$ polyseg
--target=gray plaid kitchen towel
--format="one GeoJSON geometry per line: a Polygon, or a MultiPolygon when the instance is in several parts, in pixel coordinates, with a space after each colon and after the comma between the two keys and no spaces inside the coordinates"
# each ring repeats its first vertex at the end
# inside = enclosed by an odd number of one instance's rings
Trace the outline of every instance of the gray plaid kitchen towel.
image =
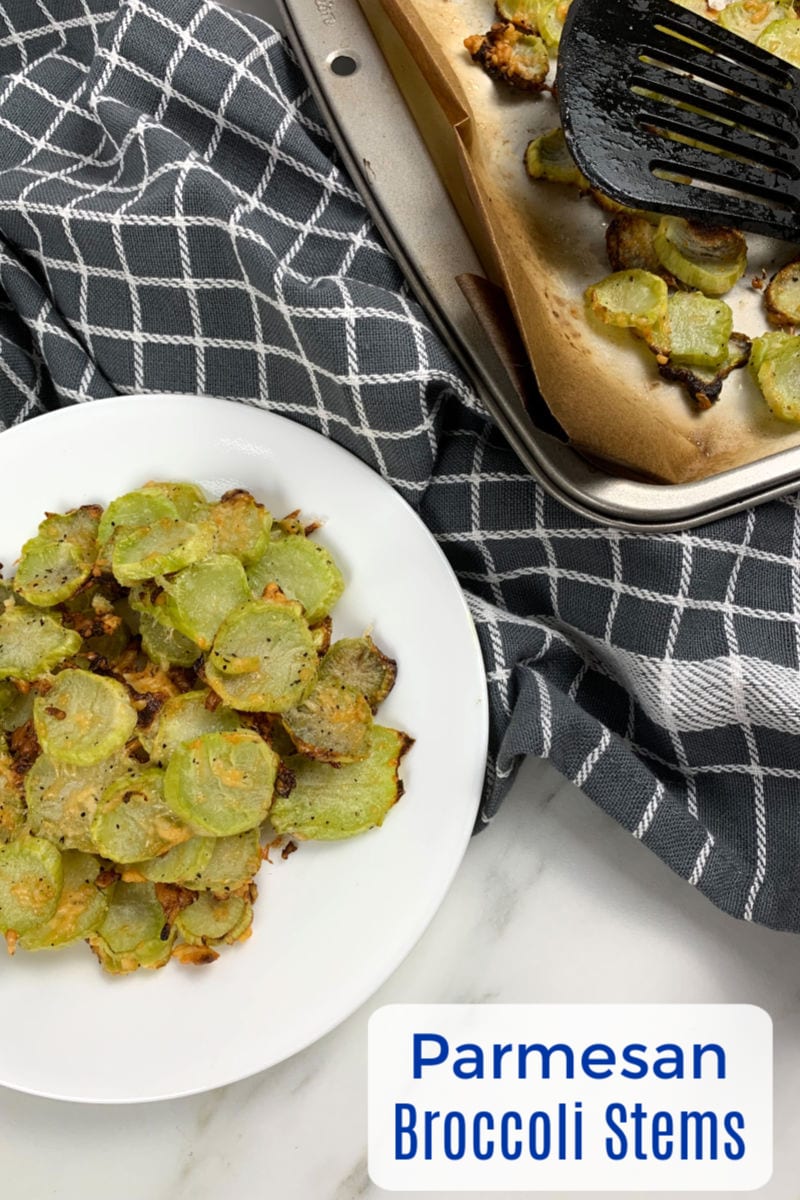
{"type": "Polygon", "coordinates": [[[638,535],[593,527],[538,489],[491,424],[417,307],[339,163],[302,77],[280,37],[261,21],[197,0],[0,0],[0,418],[8,426],[56,407],[116,394],[163,391],[217,394],[281,412],[336,439],[381,473],[419,512],[444,548],[464,587],[479,631],[491,694],[491,757],[479,825],[495,816],[522,755],[544,756],[694,887],[730,914],[778,928],[800,931],[800,507],[793,497],[682,535],[638,535]]]}

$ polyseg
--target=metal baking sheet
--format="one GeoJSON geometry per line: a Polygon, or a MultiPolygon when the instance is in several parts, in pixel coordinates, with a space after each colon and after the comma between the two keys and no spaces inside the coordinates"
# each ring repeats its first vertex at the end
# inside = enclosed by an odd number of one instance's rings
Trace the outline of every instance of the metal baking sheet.
{"type": "Polygon", "coordinates": [[[800,479],[800,447],[700,481],[678,485],[649,484],[621,478],[590,464],[571,447],[538,427],[532,418],[537,398],[525,406],[457,282],[458,275],[482,275],[483,269],[359,5],[357,0],[278,0],[288,37],[312,88],[343,159],[370,212],[405,273],[416,296],[528,470],[558,499],[593,520],[626,528],[666,532],[690,527],[795,490],[800,479]]]}

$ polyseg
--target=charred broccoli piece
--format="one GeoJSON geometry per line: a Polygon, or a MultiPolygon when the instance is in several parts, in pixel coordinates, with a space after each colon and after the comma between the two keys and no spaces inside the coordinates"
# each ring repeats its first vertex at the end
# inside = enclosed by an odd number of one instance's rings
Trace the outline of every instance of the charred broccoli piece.
{"type": "Polygon", "coordinates": [[[519,90],[538,91],[544,89],[549,68],[549,56],[544,41],[537,36],[522,32],[510,23],[498,22],[484,35],[474,35],[466,39],[464,44],[474,60],[479,63],[489,76],[519,90]]]}

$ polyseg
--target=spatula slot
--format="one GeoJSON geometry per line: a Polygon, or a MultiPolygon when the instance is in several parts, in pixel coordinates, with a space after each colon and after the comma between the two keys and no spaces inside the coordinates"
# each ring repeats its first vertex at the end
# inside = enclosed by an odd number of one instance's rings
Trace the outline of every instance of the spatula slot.
{"type": "Polygon", "coordinates": [[[675,181],[675,168],[668,169],[655,163],[651,166],[653,178],[658,181],[658,208],[699,221],[709,219],[704,203],[692,198],[692,191],[713,192],[714,204],[713,219],[719,224],[744,225],[757,231],[761,225],[765,231],[778,221],[796,223],[800,206],[789,197],[778,199],[772,194],[756,195],[750,192],[739,191],[729,186],[721,186],[718,182],[686,177],[679,183],[675,181]]]}
{"type": "Polygon", "coordinates": [[[680,186],[690,186],[699,180],[717,189],[724,190],[730,195],[739,194],[762,201],[771,199],[776,201],[775,207],[798,211],[800,204],[798,198],[777,191],[780,183],[775,174],[767,168],[726,159],[722,169],[714,164],[714,156],[679,143],[663,144],[664,154],[660,158],[657,153],[649,162],[649,170],[657,178],[669,177],[674,184],[676,174],[684,181],[680,186]]]}
{"type": "Polygon", "coordinates": [[[679,74],[698,79],[723,91],[730,91],[755,101],[786,108],[792,105],[788,96],[786,105],[781,105],[781,93],[788,90],[788,86],[762,73],[751,71],[742,65],[716,55],[691,52],[692,48],[679,49],[673,41],[655,38],[640,47],[639,58],[654,62],[679,74]]]}
{"type": "MultiPolygon", "coordinates": [[[[787,71],[775,57],[702,17],[683,14],[677,18],[671,14],[665,15],[661,6],[653,22],[653,29],[662,35],[688,43],[695,49],[772,80],[778,87],[791,87],[791,80],[787,71]]],[[[663,36],[657,39],[663,44],[663,36]]],[[[691,55],[694,67],[695,56],[691,55]]]]}
{"type": "Polygon", "coordinates": [[[697,139],[705,138],[709,132],[720,133],[734,142],[732,153],[758,157],[763,153],[783,158],[782,152],[796,150],[798,144],[796,139],[779,131],[771,130],[760,122],[758,126],[730,120],[708,108],[689,104],[676,96],[655,96],[649,90],[634,86],[631,90],[643,102],[637,117],[638,124],[661,123],[671,122],[675,132],[697,139]]]}
{"type": "Polygon", "coordinates": [[[671,119],[666,113],[652,116],[643,115],[638,124],[648,132],[663,137],[671,143],[691,144],[693,148],[725,160],[723,169],[727,172],[730,168],[728,163],[746,163],[780,175],[789,180],[798,180],[800,172],[794,164],[771,153],[767,144],[762,141],[760,146],[755,140],[733,130],[733,136],[726,136],[724,131],[719,131],[706,122],[693,125],[685,119],[671,119]]]}
{"type": "Polygon", "coordinates": [[[630,91],[647,98],[667,97],[677,105],[691,111],[700,110],[711,115],[713,119],[754,132],[794,149],[799,145],[793,111],[757,98],[744,100],[714,86],[710,87],[684,74],[665,73],[643,62],[631,72],[630,91]]]}

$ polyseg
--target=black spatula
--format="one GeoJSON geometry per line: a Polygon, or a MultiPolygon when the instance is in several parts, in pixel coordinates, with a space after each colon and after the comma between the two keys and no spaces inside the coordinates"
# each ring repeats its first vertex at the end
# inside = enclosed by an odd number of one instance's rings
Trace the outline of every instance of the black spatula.
{"type": "Polygon", "coordinates": [[[800,241],[800,70],[669,0],[573,0],[560,43],[557,81],[562,123],[572,154],[589,181],[613,199],[629,205],[725,225],[732,225],[788,240],[800,241]]]}

